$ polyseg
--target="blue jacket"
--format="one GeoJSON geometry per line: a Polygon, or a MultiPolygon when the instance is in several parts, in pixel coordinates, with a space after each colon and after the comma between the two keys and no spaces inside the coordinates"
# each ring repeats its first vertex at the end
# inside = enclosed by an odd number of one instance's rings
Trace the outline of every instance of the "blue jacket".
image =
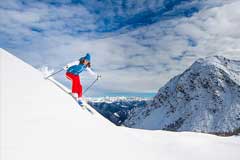
{"type": "Polygon", "coordinates": [[[67,72],[71,73],[75,75],[78,75],[82,72],[86,70],[87,66],[83,64],[78,64],[80,65],[74,65],[68,68],[67,71],[67,72]]]}

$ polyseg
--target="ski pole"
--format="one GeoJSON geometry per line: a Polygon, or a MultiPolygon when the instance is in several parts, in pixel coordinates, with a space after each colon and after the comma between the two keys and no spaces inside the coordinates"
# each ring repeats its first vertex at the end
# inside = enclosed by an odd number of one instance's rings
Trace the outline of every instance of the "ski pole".
{"type": "Polygon", "coordinates": [[[98,76],[92,83],[92,84],[87,87],[84,91],[83,94],[87,92],[97,81],[98,79],[99,81],[100,76],[98,76]]]}
{"type": "Polygon", "coordinates": [[[59,70],[44,78],[47,79],[52,76],[64,70],[63,68],[59,70]]]}

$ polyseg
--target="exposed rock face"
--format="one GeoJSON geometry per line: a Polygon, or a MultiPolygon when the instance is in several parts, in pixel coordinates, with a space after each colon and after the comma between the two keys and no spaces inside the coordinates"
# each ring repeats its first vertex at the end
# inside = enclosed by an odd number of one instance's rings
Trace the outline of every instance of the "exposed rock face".
{"type": "Polygon", "coordinates": [[[149,99],[136,97],[103,97],[101,98],[89,98],[88,101],[91,106],[92,106],[100,113],[106,118],[112,122],[117,125],[121,125],[127,118],[129,115],[129,111],[134,108],[141,107],[145,107],[150,101],[149,99]]]}
{"type": "Polygon", "coordinates": [[[219,134],[234,134],[240,132],[240,61],[231,60],[218,56],[210,57],[197,60],[192,66],[183,73],[173,78],[163,87],[162,87],[154,98],[152,103],[146,107],[133,109],[129,117],[125,122],[125,125],[129,127],[155,130],[159,129],[177,131],[192,131],[219,134]]]}

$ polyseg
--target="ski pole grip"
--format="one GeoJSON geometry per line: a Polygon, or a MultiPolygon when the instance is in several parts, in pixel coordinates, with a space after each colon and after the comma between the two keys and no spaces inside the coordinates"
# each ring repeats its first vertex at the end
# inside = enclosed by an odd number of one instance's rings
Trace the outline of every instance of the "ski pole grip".
{"type": "Polygon", "coordinates": [[[102,76],[101,75],[97,75],[97,80],[99,80],[102,76]]]}

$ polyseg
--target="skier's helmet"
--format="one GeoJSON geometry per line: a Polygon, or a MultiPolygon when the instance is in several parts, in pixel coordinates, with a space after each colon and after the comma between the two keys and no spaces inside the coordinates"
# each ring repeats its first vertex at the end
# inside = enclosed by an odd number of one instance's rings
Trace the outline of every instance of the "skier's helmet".
{"type": "Polygon", "coordinates": [[[87,60],[89,63],[91,61],[91,57],[90,53],[87,53],[85,57],[84,56],[85,60],[87,60]]]}

